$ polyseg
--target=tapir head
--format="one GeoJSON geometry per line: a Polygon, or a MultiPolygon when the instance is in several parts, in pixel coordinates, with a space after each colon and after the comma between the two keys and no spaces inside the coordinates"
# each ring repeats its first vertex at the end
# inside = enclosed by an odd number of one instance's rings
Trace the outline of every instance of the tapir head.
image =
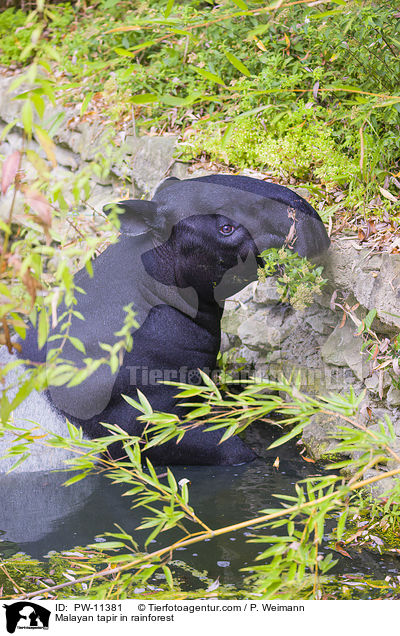
{"type": "Polygon", "coordinates": [[[256,277],[257,267],[260,263],[259,254],[266,249],[286,245],[302,256],[313,257],[327,249],[330,242],[321,219],[309,203],[294,192],[282,186],[243,176],[227,175],[213,175],[181,181],[174,178],[165,180],[157,190],[152,201],[127,200],[118,204],[125,212],[120,216],[121,231],[130,234],[139,234],[150,230],[154,236],[155,246],[160,248],[160,255],[166,250],[174,264],[173,280],[158,279],[162,282],[180,287],[193,287],[200,295],[213,293],[216,300],[221,301],[239,290],[256,277]]]}

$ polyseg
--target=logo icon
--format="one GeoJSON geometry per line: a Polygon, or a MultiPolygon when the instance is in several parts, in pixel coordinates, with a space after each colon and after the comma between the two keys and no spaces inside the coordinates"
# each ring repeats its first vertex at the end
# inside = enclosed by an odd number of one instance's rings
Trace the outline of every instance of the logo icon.
{"type": "Polygon", "coordinates": [[[35,603],[19,601],[8,605],[3,605],[6,611],[6,626],[8,633],[13,634],[16,629],[48,629],[49,619],[51,612],[47,609],[35,603]]]}

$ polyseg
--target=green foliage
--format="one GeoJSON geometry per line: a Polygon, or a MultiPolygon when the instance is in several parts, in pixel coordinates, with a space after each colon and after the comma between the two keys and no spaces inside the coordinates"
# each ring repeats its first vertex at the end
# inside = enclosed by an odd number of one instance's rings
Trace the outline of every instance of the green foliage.
{"type": "Polygon", "coordinates": [[[272,114],[280,107],[272,107],[268,114],[264,110],[263,123],[251,117],[236,120],[234,127],[228,136],[223,134],[227,124],[220,122],[196,128],[196,135],[183,145],[184,157],[195,156],[205,153],[215,160],[224,162],[240,168],[250,168],[284,174],[287,179],[290,175],[302,181],[316,181],[330,188],[334,185],[347,185],[359,172],[358,164],[336,146],[333,133],[325,124],[321,115],[322,108],[304,109],[305,103],[300,101],[290,110],[281,114],[278,125],[274,126],[272,114]]]}
{"type": "Polygon", "coordinates": [[[70,4],[62,3],[50,8],[46,7],[44,14],[40,14],[36,11],[31,12],[28,17],[22,10],[10,8],[0,13],[0,63],[4,65],[17,64],[21,62],[25,62],[33,56],[39,47],[43,46],[44,50],[49,51],[46,45],[46,41],[51,38],[53,46],[61,43],[65,31],[70,25],[74,16],[74,11],[70,4]],[[46,30],[45,38],[41,42],[44,26],[46,30]]]}
{"type": "Polygon", "coordinates": [[[19,10],[15,11],[14,9],[10,8],[0,13],[0,47],[1,63],[7,65],[14,62],[18,62],[22,51],[30,42],[33,27],[28,28],[25,26],[26,20],[26,14],[19,10]]]}
{"type": "MultiPolygon", "coordinates": [[[[72,317],[83,318],[76,310],[75,294],[79,291],[72,273],[84,265],[91,274],[91,263],[106,239],[109,244],[117,239],[118,216],[113,210],[106,220],[101,216],[95,225],[88,216],[83,218],[78,216],[91,192],[90,178],[93,174],[108,176],[112,159],[111,151],[105,151],[82,169],[63,179],[52,177],[52,171],[57,165],[53,137],[61,120],[59,116],[49,123],[46,118],[46,107],[56,101],[57,83],[47,63],[43,59],[44,51],[41,44],[30,50],[37,53],[28,69],[14,80],[11,89],[24,85],[25,90],[16,98],[21,104],[20,117],[3,128],[2,138],[15,130],[21,130],[21,150],[16,150],[3,159],[1,175],[2,194],[8,196],[9,208],[6,221],[0,221],[2,248],[0,254],[0,293],[2,297],[0,344],[7,345],[10,352],[19,346],[13,335],[25,336],[25,322],[28,318],[38,329],[38,348],[42,348],[47,341],[53,343],[46,364],[35,366],[21,375],[16,386],[8,382],[7,373],[20,364],[16,360],[1,367],[2,390],[0,400],[0,419],[5,427],[10,414],[34,389],[41,390],[50,385],[58,386],[65,384],[72,386],[84,380],[102,364],[108,364],[113,372],[118,368],[121,352],[132,347],[131,332],[136,323],[131,306],[125,307],[126,317],[113,345],[103,344],[104,356],[95,360],[87,356],[81,369],[62,356],[65,343],[69,341],[75,348],[84,353],[83,343],[68,333],[72,317]],[[50,329],[59,324],[59,335],[49,337],[50,329]],[[16,213],[17,202],[21,212],[16,213]],[[74,219],[81,228],[74,226],[74,219]],[[65,309],[60,309],[61,300],[65,309]]],[[[31,439],[21,440],[21,446],[28,452],[24,444],[34,443],[35,434],[31,439]]]]}
{"type": "MultiPolygon", "coordinates": [[[[201,396],[209,407],[208,413],[198,407],[198,402],[185,402],[191,411],[188,417],[171,423],[171,415],[153,412],[143,396],[131,404],[142,412],[142,418],[148,425],[144,439],[131,438],[117,426],[107,425],[109,436],[88,442],[76,428],[70,427],[70,439],[49,435],[36,441],[52,446],[69,447],[78,453],[77,459],[69,462],[77,474],[66,483],[73,483],[93,471],[100,471],[113,481],[126,486],[125,496],[131,497],[133,506],[142,509],[144,515],[138,528],[149,532],[145,545],[149,546],[153,538],[162,534],[166,541],[154,552],[140,550],[134,537],[120,527],[114,532],[104,534],[105,542],[51,557],[58,562],[54,577],[62,576],[68,561],[73,563],[73,572],[68,568],[71,593],[90,598],[145,598],[155,577],[162,575],[164,583],[159,590],[161,598],[182,591],[189,598],[220,595],[215,585],[189,592],[181,586],[173,555],[175,549],[248,527],[253,530],[249,539],[265,546],[253,565],[245,569],[250,572],[244,591],[231,593],[234,598],[294,599],[323,598],[326,586],[340,586],[340,580],[329,572],[336,561],[326,550],[325,544],[327,537],[336,546],[344,542],[348,519],[350,529],[360,510],[359,493],[387,476],[400,474],[400,458],[397,453],[394,431],[389,418],[372,430],[360,424],[355,417],[363,397],[353,393],[314,398],[301,393],[297,385],[282,378],[280,382],[251,382],[239,393],[222,396],[218,388],[210,378],[202,374],[203,386],[177,384],[181,400],[201,396]],[[226,428],[225,438],[242,430],[255,420],[267,417],[273,411],[282,416],[278,424],[291,429],[270,447],[278,447],[299,434],[314,413],[334,415],[344,423],[336,436],[338,444],[334,452],[350,458],[330,465],[330,471],[299,482],[293,495],[277,496],[279,503],[276,508],[260,511],[259,516],[226,527],[210,528],[197,515],[189,503],[190,485],[185,479],[177,482],[171,470],[159,476],[149,461],[143,466],[141,450],[176,436],[181,437],[187,429],[206,424],[209,429],[226,428]],[[101,454],[115,441],[123,442],[127,459],[116,462],[101,454]],[[363,477],[365,471],[390,460],[395,461],[395,469],[367,478],[363,477]],[[180,535],[172,544],[168,539],[168,532],[174,528],[180,535]],[[352,470],[347,478],[338,471],[344,467],[352,470]],[[113,583],[109,584],[103,579],[113,574],[113,583]],[[331,518],[337,519],[337,525],[332,528],[331,518]]],[[[40,593],[57,593],[57,588],[48,582],[41,565],[36,563],[40,593]]],[[[399,496],[400,484],[398,480],[394,491],[388,494],[386,518],[399,496]]],[[[18,596],[32,589],[32,579],[27,580],[18,576],[18,596]]],[[[14,558],[0,565],[0,570],[14,573],[14,558]]],[[[381,582],[389,594],[398,592],[398,584],[381,582]]],[[[341,588],[337,596],[347,598],[341,588]]],[[[226,598],[226,590],[221,589],[221,598],[226,598]]]]}
{"type": "Polygon", "coordinates": [[[261,255],[264,260],[265,265],[258,270],[258,278],[262,282],[278,272],[279,275],[276,282],[276,286],[282,302],[288,302],[296,309],[301,310],[312,304],[315,295],[320,295],[326,282],[321,275],[323,270],[322,266],[317,267],[304,258],[284,247],[279,249],[273,248],[263,252],[261,255]]]}
{"type": "MultiPolygon", "coordinates": [[[[85,111],[94,95],[101,95],[108,115],[119,127],[130,115],[133,106],[137,129],[183,131],[183,157],[190,158],[206,154],[212,159],[235,167],[264,169],[287,181],[294,178],[320,185],[313,193],[318,201],[337,187],[346,193],[341,205],[356,210],[362,203],[368,215],[373,210],[398,214],[400,210],[387,201],[376,203],[374,197],[385,182],[398,172],[400,99],[397,79],[400,73],[400,29],[396,2],[388,0],[378,4],[360,2],[284,5],[276,10],[253,1],[247,3],[248,9],[228,2],[213,6],[193,0],[180,4],[147,0],[131,4],[111,1],[100,3],[97,12],[91,8],[78,15],[71,5],[60,5],[45,11],[46,27],[38,42],[43,53],[58,60],[62,86],[68,89],[68,100],[82,101],[81,84],[87,87],[85,111]]],[[[31,54],[29,39],[39,25],[39,15],[33,15],[32,26],[22,28],[23,13],[8,10],[0,16],[0,35],[3,27],[1,63],[24,59],[31,54]],[[14,36],[9,21],[14,19],[22,27],[14,36]]],[[[325,213],[332,213],[338,206],[331,202],[325,213]]]]}

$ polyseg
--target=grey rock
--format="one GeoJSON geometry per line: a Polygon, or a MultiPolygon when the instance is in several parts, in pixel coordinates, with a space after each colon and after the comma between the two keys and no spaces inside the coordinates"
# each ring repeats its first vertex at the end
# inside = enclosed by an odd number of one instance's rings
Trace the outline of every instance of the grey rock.
{"type": "Polygon", "coordinates": [[[222,317],[221,324],[222,331],[228,334],[238,335],[238,330],[240,326],[243,322],[247,320],[248,316],[248,309],[240,304],[234,304],[232,308],[228,303],[226,308],[222,317]]]}
{"type": "Polygon", "coordinates": [[[322,335],[326,335],[331,333],[332,329],[333,315],[327,316],[322,311],[319,313],[308,315],[306,311],[304,313],[304,321],[310,326],[312,330],[322,335]]]}
{"type": "Polygon", "coordinates": [[[22,86],[10,93],[10,88],[16,76],[6,77],[0,76],[0,118],[7,123],[13,121],[19,114],[23,104],[22,100],[16,100],[12,98],[21,93],[28,88],[23,86],[22,86]]]}
{"type": "Polygon", "coordinates": [[[243,343],[250,349],[262,350],[276,349],[280,347],[282,342],[287,336],[293,328],[292,321],[288,320],[284,321],[282,314],[276,314],[267,310],[257,310],[253,315],[247,318],[238,328],[238,335],[243,343]]]}
{"type": "MultiPolygon", "coordinates": [[[[193,178],[193,175],[189,173],[190,164],[178,161],[175,161],[170,171],[169,176],[172,176],[182,180],[183,179],[193,178]]],[[[206,176],[204,175],[197,175],[200,176],[206,176]]]]}
{"type": "Polygon", "coordinates": [[[347,323],[342,328],[338,325],[325,342],[321,349],[321,354],[323,359],[326,363],[338,366],[348,366],[354,373],[358,379],[365,379],[369,374],[369,366],[366,354],[361,352],[361,340],[354,335],[354,328],[347,323]]]}
{"type": "MultiPolygon", "coordinates": [[[[380,379],[379,377],[379,373],[375,372],[370,376],[365,379],[364,383],[368,390],[374,393],[378,393],[380,384],[379,383],[380,379]]],[[[391,384],[391,379],[388,373],[385,371],[383,372],[382,389],[387,389],[391,384]]]]}
{"type": "Polygon", "coordinates": [[[55,154],[57,163],[62,166],[70,168],[74,171],[78,169],[81,163],[80,156],[67,149],[57,145],[55,149],[55,154]]]}
{"type": "Polygon", "coordinates": [[[387,395],[387,402],[389,406],[399,406],[400,404],[400,390],[394,386],[392,384],[389,389],[387,395]]]}
{"type": "Polygon", "coordinates": [[[363,479],[377,478],[377,477],[381,478],[377,481],[370,483],[367,487],[371,495],[375,498],[379,498],[383,497],[387,495],[389,491],[393,489],[398,481],[398,478],[394,477],[384,477],[385,473],[383,471],[379,471],[375,469],[370,469],[363,474],[363,479]]]}
{"type": "Polygon", "coordinates": [[[352,294],[357,301],[368,311],[375,308],[380,322],[388,327],[390,332],[395,333],[400,326],[400,255],[386,253],[371,255],[367,249],[358,250],[347,239],[333,243],[323,259],[321,260],[325,267],[323,276],[329,280],[329,289],[352,294]]]}
{"type": "Polygon", "coordinates": [[[280,301],[280,297],[277,290],[276,285],[276,277],[270,277],[264,282],[258,282],[255,288],[254,297],[254,302],[260,304],[268,305],[272,304],[276,304],[280,301]]]}
{"type": "Polygon", "coordinates": [[[302,441],[306,448],[308,455],[313,459],[317,461],[322,460],[329,459],[333,461],[332,453],[334,453],[338,443],[333,437],[336,433],[340,423],[339,418],[321,413],[317,413],[310,418],[310,422],[303,430],[302,441]]]}
{"type": "Polygon", "coordinates": [[[177,140],[177,136],[152,137],[148,136],[146,137],[132,138],[133,170],[133,179],[136,186],[141,193],[148,195],[152,194],[156,187],[167,175],[174,162],[173,156],[177,140]]]}

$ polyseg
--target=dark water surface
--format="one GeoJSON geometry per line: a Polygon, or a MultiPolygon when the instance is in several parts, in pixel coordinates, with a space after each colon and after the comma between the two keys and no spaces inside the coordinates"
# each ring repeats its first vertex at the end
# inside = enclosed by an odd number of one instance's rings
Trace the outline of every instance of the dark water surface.
{"type": "MultiPolygon", "coordinates": [[[[141,521],[141,513],[138,509],[130,510],[130,498],[119,496],[128,488],[113,485],[105,477],[93,476],[66,488],[61,486],[66,477],[65,473],[36,474],[0,476],[0,555],[7,557],[21,551],[39,559],[52,550],[59,551],[94,542],[97,535],[107,531],[118,531],[113,524],[117,523],[141,544],[149,531],[134,531],[141,521]]],[[[256,517],[262,509],[277,506],[278,501],[273,494],[293,494],[295,483],[317,470],[313,465],[305,462],[298,454],[296,446],[263,452],[263,457],[248,465],[225,467],[175,467],[173,472],[177,480],[185,477],[190,480],[190,502],[200,519],[214,529],[256,517]],[[280,458],[279,471],[272,466],[277,454],[280,458]]],[[[251,566],[255,557],[266,545],[248,543],[249,534],[254,532],[250,527],[176,551],[175,557],[199,570],[206,570],[210,578],[220,577],[221,583],[232,583],[240,586],[245,574],[239,571],[241,567],[251,566]]],[[[347,574],[363,574],[379,579],[398,573],[400,560],[392,556],[381,556],[365,549],[359,552],[351,548],[346,548],[352,559],[335,554],[339,561],[335,571],[347,574]]],[[[181,536],[172,531],[161,535],[149,548],[156,550],[181,536]]],[[[266,449],[271,440],[266,432],[259,430],[253,443],[260,450],[266,449]]],[[[193,524],[187,523],[187,529],[198,531],[193,524]]]]}

